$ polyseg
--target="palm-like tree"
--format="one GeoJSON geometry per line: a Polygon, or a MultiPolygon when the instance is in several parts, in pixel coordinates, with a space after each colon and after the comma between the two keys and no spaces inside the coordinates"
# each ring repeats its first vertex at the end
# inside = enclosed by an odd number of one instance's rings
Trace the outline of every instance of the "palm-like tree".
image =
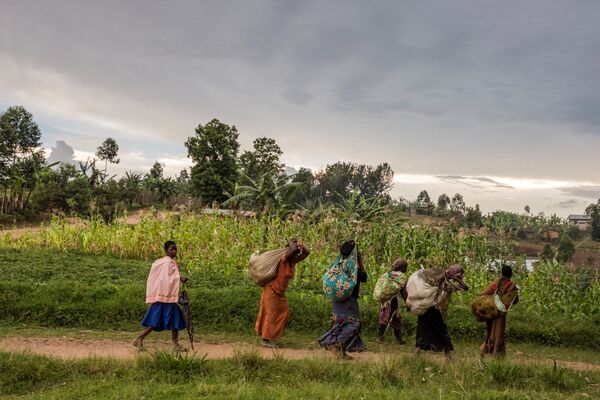
{"type": "Polygon", "coordinates": [[[384,214],[386,210],[385,205],[382,205],[381,200],[376,197],[368,199],[358,193],[355,191],[343,202],[335,205],[336,208],[349,219],[360,221],[370,221],[384,214]]]}
{"type": "Polygon", "coordinates": [[[287,204],[294,192],[303,183],[297,182],[290,182],[288,176],[281,176],[268,172],[261,175],[257,180],[253,180],[242,172],[243,179],[249,183],[246,185],[236,185],[233,194],[226,193],[229,198],[221,204],[224,206],[237,208],[242,205],[247,204],[255,209],[259,214],[266,215],[273,213],[280,215],[285,215],[289,210],[287,204]]]}

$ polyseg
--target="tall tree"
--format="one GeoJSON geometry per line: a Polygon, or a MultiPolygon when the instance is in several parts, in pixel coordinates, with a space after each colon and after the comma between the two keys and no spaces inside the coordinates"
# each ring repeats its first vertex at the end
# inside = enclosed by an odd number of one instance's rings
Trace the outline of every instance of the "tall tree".
{"type": "Polygon", "coordinates": [[[253,145],[254,151],[245,151],[240,157],[240,164],[244,174],[253,180],[257,180],[261,176],[266,173],[277,175],[283,174],[285,166],[280,161],[280,157],[283,153],[281,149],[274,139],[265,137],[254,139],[253,145]]]}
{"type": "Polygon", "coordinates": [[[119,147],[116,141],[109,137],[97,148],[96,155],[99,159],[105,161],[105,170],[104,172],[106,176],[107,170],[107,165],[109,161],[112,164],[118,164],[120,161],[120,159],[116,157],[118,156],[119,147]]]}
{"type": "Polygon", "coordinates": [[[376,197],[387,198],[390,189],[393,183],[393,171],[388,163],[383,163],[375,167],[367,165],[342,162],[338,162],[334,164],[327,165],[324,170],[318,172],[315,176],[317,183],[316,190],[319,196],[337,201],[344,201],[349,197],[352,192],[357,192],[363,197],[369,198],[376,197]]]}
{"type": "Polygon", "coordinates": [[[188,150],[188,155],[195,163],[191,170],[191,179],[192,193],[206,203],[216,201],[221,202],[227,199],[226,193],[233,193],[238,174],[238,163],[237,158],[239,147],[238,132],[235,126],[230,126],[221,122],[216,118],[204,125],[199,124],[195,131],[195,135],[188,138],[185,143],[188,150]]]}
{"type": "Polygon", "coordinates": [[[293,207],[307,203],[311,197],[314,191],[315,185],[315,178],[311,170],[307,168],[300,168],[297,173],[293,175],[292,182],[300,184],[296,190],[293,195],[290,199],[288,204],[293,207]]]}
{"type": "Polygon", "coordinates": [[[592,222],[591,233],[592,240],[600,241],[600,198],[596,204],[590,204],[586,209],[586,213],[592,218],[592,222]]]}
{"type": "Polygon", "coordinates": [[[451,201],[450,206],[451,211],[455,213],[462,214],[466,209],[466,205],[464,201],[464,199],[462,195],[458,193],[457,193],[452,197],[451,201]]]}
{"type": "Polygon", "coordinates": [[[450,199],[448,195],[444,193],[438,197],[437,204],[437,208],[440,210],[446,210],[448,207],[450,203],[450,199]]]}
{"type": "Polygon", "coordinates": [[[416,202],[417,206],[417,210],[419,213],[423,213],[429,215],[432,213],[434,206],[433,202],[432,202],[428,193],[426,190],[422,190],[417,197],[416,202]]]}
{"type": "Polygon", "coordinates": [[[353,189],[352,184],[356,168],[354,164],[343,162],[338,162],[334,164],[327,165],[324,170],[317,172],[316,177],[318,182],[317,189],[318,193],[322,198],[334,200],[339,196],[343,199],[348,198],[352,189],[353,189]]]}
{"type": "Polygon", "coordinates": [[[0,212],[14,210],[19,203],[23,204],[23,194],[26,187],[25,182],[30,182],[29,188],[35,185],[36,173],[44,162],[43,151],[39,149],[41,145],[41,132],[30,113],[23,106],[12,106],[0,115],[0,184],[4,190],[0,212]]]}
{"type": "Polygon", "coordinates": [[[375,167],[368,165],[360,164],[356,166],[355,176],[353,180],[353,187],[358,190],[362,196],[367,198],[380,197],[387,197],[393,185],[393,179],[394,173],[391,167],[388,163],[383,163],[375,167]]]}

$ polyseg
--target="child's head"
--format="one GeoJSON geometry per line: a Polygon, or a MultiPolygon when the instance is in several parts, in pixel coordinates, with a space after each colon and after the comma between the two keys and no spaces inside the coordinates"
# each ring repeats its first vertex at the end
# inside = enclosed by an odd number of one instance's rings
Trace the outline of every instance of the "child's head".
{"type": "Polygon", "coordinates": [[[177,255],[177,247],[175,242],[171,240],[168,241],[164,243],[164,248],[166,255],[174,259],[177,255]]]}
{"type": "Polygon", "coordinates": [[[406,273],[408,264],[407,260],[403,259],[404,258],[400,258],[393,262],[392,267],[391,266],[392,271],[398,271],[404,273],[406,273]]]}

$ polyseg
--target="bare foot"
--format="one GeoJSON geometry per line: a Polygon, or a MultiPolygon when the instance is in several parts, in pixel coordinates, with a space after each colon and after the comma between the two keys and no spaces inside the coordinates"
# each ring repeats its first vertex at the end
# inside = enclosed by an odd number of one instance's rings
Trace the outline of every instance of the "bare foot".
{"type": "Polygon", "coordinates": [[[263,339],[262,342],[262,346],[266,348],[276,348],[275,344],[269,340],[263,339]]]}
{"type": "Polygon", "coordinates": [[[174,343],[173,347],[173,351],[177,353],[188,352],[188,349],[182,346],[178,343],[174,343]]]}
{"type": "Polygon", "coordinates": [[[133,342],[133,346],[139,351],[145,351],[145,349],[143,344],[143,340],[138,337],[133,342]]]}

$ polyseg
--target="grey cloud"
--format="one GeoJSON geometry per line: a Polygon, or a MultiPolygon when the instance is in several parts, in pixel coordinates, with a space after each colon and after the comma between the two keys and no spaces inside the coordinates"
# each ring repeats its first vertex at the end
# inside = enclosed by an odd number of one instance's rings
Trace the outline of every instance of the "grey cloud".
{"type": "Polygon", "coordinates": [[[428,116],[450,114],[500,119],[507,118],[559,121],[583,125],[600,132],[600,119],[595,111],[600,103],[600,27],[596,22],[600,14],[600,3],[582,0],[575,6],[556,1],[510,2],[484,5],[465,0],[455,2],[381,3],[375,6],[360,2],[346,2],[344,8],[329,2],[249,2],[203,3],[179,0],[175,5],[156,1],[83,3],[74,7],[72,2],[41,2],[34,9],[23,2],[14,1],[4,5],[0,42],[0,50],[36,64],[42,63],[59,70],[68,70],[83,82],[135,93],[140,96],[166,92],[189,98],[191,93],[185,89],[215,88],[253,94],[273,91],[294,104],[304,105],[317,96],[338,112],[359,112],[387,115],[391,113],[413,112],[428,116]],[[24,25],[28,26],[28,35],[13,35],[24,25]]]}
{"type": "Polygon", "coordinates": [[[579,204],[585,204],[585,201],[580,200],[576,199],[571,199],[563,201],[562,201],[554,205],[555,206],[560,208],[569,209],[570,209],[579,204]]]}
{"type": "Polygon", "coordinates": [[[490,178],[486,177],[474,177],[455,175],[444,175],[435,177],[439,179],[444,182],[454,184],[460,184],[475,188],[482,188],[490,185],[495,188],[515,189],[512,186],[502,183],[490,178]],[[475,181],[490,184],[488,185],[480,185],[471,181],[475,181]]]}
{"type": "Polygon", "coordinates": [[[576,186],[572,187],[561,188],[561,191],[567,195],[585,198],[594,199],[600,199],[600,186],[576,186]]]}
{"type": "MultiPolygon", "coordinates": [[[[11,104],[29,87],[33,99],[48,73],[46,92],[67,99],[81,107],[77,111],[96,120],[122,122],[111,136],[149,142],[148,136],[156,135],[152,158],[158,157],[162,144],[169,144],[173,154],[197,124],[215,117],[239,127],[242,143],[266,134],[285,144],[284,157],[310,142],[312,151],[299,155],[297,165],[303,165],[305,156],[315,167],[344,158],[373,164],[388,160],[396,171],[430,174],[448,173],[475,176],[521,176],[568,180],[595,181],[595,151],[600,145],[600,135],[575,135],[574,132],[600,132],[600,96],[600,2],[583,0],[574,4],[553,0],[475,2],[467,0],[406,2],[384,1],[373,4],[357,1],[338,3],[323,1],[291,2],[241,1],[215,2],[138,0],[93,2],[51,1],[31,2],[4,0],[0,17],[0,70],[0,103],[11,104]],[[41,81],[16,73],[9,75],[2,62],[14,64],[16,72],[34,70],[41,81]],[[342,148],[338,144],[343,136],[355,145],[342,148]],[[565,152],[565,142],[579,151],[565,152]]],[[[502,188],[501,184],[470,178],[470,186],[502,188]]],[[[89,125],[80,130],[105,137],[105,127],[89,125]]],[[[94,151],[74,143],[78,149],[94,151]]]]}

